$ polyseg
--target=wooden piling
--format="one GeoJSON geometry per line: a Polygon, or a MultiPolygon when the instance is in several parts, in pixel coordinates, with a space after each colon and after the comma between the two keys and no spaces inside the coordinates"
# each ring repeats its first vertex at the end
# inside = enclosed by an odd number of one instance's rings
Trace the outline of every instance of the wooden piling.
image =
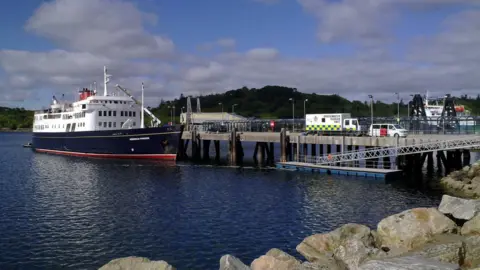
{"type": "Polygon", "coordinates": [[[214,142],[215,152],[215,160],[218,161],[220,160],[220,142],[219,140],[215,140],[214,142]]]}
{"type": "Polygon", "coordinates": [[[282,162],[286,162],[287,160],[287,149],[286,132],[285,128],[282,128],[280,134],[280,161],[282,162]]]}
{"type": "Polygon", "coordinates": [[[229,152],[230,158],[230,164],[232,165],[236,165],[237,159],[237,152],[236,145],[237,147],[236,138],[236,130],[237,129],[233,128],[230,134],[230,142],[229,146],[230,146],[229,152]]]}
{"type": "Polygon", "coordinates": [[[211,140],[204,140],[203,143],[203,158],[204,160],[208,160],[210,159],[209,154],[209,152],[211,140]]]}

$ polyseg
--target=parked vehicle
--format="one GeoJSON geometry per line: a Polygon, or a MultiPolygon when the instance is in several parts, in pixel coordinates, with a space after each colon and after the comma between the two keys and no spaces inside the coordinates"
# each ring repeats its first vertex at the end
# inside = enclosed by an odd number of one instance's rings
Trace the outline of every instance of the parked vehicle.
{"type": "Polygon", "coordinates": [[[351,136],[362,136],[362,129],[357,118],[352,118],[350,113],[334,113],[332,114],[306,114],[305,120],[305,124],[306,134],[331,135],[336,136],[340,135],[351,136]]]}
{"type": "Polygon", "coordinates": [[[407,137],[408,133],[408,131],[404,128],[397,124],[371,124],[369,130],[369,136],[376,137],[407,137]]]}

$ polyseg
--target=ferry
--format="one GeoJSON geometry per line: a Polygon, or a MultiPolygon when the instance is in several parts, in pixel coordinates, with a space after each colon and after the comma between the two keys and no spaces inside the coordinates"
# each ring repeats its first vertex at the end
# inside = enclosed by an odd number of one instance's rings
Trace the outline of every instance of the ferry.
{"type": "MultiPolygon", "coordinates": [[[[439,98],[433,99],[429,98],[428,91],[427,91],[424,97],[424,106],[426,115],[428,119],[429,125],[438,126],[444,109],[444,105],[439,98]]],[[[468,119],[468,116],[471,116],[470,111],[466,109],[463,105],[455,105],[455,111],[457,116],[461,119],[459,123],[460,128],[464,128],[471,127],[475,126],[475,120],[471,119],[468,119]]]]}
{"type": "Polygon", "coordinates": [[[111,75],[107,74],[107,67],[104,67],[104,95],[97,95],[96,84],[94,89],[83,88],[79,93],[78,100],[71,102],[57,99],[54,95],[48,109],[41,110],[34,113],[33,131],[31,147],[36,152],[85,157],[141,159],[156,159],[172,161],[176,160],[178,145],[181,137],[182,125],[161,125],[161,121],[143,105],[144,93],[144,86],[142,82],[142,99],[140,103],[124,88],[117,84],[116,87],[125,93],[108,93],[107,85],[110,80],[111,75]],[[145,127],[145,113],[149,114],[152,119],[150,127],[145,127]]]}

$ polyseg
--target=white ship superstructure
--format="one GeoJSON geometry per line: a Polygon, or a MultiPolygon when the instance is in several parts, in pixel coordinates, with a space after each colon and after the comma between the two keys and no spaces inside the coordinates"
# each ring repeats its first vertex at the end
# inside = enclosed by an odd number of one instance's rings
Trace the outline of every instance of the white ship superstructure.
{"type": "MultiPolygon", "coordinates": [[[[59,101],[54,95],[51,106],[48,109],[35,112],[34,117],[33,132],[69,132],[92,131],[98,131],[124,129],[139,128],[143,128],[143,112],[145,108],[130,96],[124,96],[108,94],[107,89],[107,85],[110,75],[107,74],[106,66],[104,69],[104,95],[97,95],[96,89],[83,88],[79,93],[79,100],[75,102],[59,101]]],[[[128,94],[126,90],[116,85],[123,91],[128,94]]],[[[143,83],[142,85],[142,99],[143,97],[143,83]]],[[[160,120],[156,119],[158,124],[160,120]]]]}

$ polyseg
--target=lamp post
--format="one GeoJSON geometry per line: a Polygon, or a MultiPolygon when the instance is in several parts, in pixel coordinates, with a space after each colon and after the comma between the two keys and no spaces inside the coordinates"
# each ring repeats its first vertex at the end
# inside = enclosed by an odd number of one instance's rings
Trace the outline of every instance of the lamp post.
{"type": "MultiPolygon", "coordinates": [[[[410,107],[411,101],[409,101],[407,107],[408,111],[407,109],[407,116],[410,120],[410,107]]],[[[411,94],[409,95],[412,97],[415,95],[411,94]]]]}
{"type": "Polygon", "coordinates": [[[292,132],[295,132],[295,127],[294,123],[295,119],[294,108],[294,100],[295,99],[291,98],[288,100],[292,101],[292,132]]]}
{"type": "MultiPolygon", "coordinates": [[[[171,115],[170,116],[170,120],[173,120],[172,119],[172,106],[169,105],[168,107],[171,115]]],[[[172,122],[173,121],[171,121],[171,122],[172,122]]]]}
{"type": "Polygon", "coordinates": [[[232,107],[232,115],[234,112],[235,105],[236,106],[239,104],[233,104],[232,107]]]}
{"type": "Polygon", "coordinates": [[[394,93],[397,95],[397,123],[401,122],[400,121],[400,108],[399,103],[400,105],[400,100],[399,93],[397,92],[394,93]]]}
{"type": "Polygon", "coordinates": [[[175,124],[175,111],[176,113],[175,109],[175,105],[173,105],[172,108],[172,123],[175,124]]]}
{"type": "Polygon", "coordinates": [[[304,102],[304,120],[306,117],[306,103],[308,100],[309,99],[305,99],[304,102]]]}
{"type": "Polygon", "coordinates": [[[373,95],[368,95],[368,96],[371,100],[370,104],[371,108],[371,124],[373,124],[373,95]]]}
{"type": "Polygon", "coordinates": [[[221,102],[217,104],[221,106],[222,118],[222,122],[223,120],[223,103],[221,102]]]}

